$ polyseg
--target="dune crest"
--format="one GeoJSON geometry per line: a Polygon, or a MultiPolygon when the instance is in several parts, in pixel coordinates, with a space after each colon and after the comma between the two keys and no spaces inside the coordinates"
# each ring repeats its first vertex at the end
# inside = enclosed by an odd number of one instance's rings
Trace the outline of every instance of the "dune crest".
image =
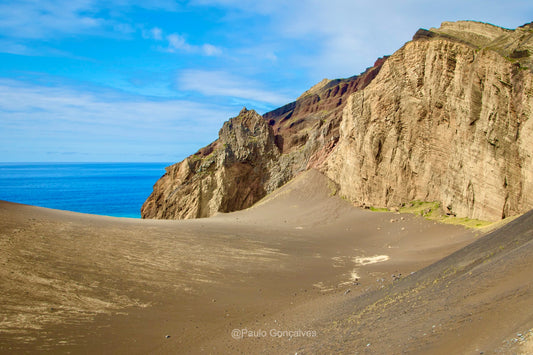
{"type": "Polygon", "coordinates": [[[240,327],[284,330],[314,328],[312,321],[336,303],[395,282],[391,275],[408,274],[476,240],[476,233],[457,226],[435,224],[420,217],[408,215],[396,223],[389,222],[394,213],[375,213],[357,208],[339,197],[331,194],[330,180],[316,170],[310,170],[278,189],[254,207],[209,218],[182,221],[140,220],[96,216],[0,202],[0,256],[3,263],[0,272],[3,287],[0,291],[0,353],[31,351],[72,352],[94,351],[111,352],[135,351],[157,353],[179,352],[194,353],[213,346],[228,353],[236,350],[251,353],[276,340],[269,337],[258,343],[249,338],[238,342],[230,336],[232,329],[240,327]],[[371,263],[368,258],[357,261],[360,256],[390,256],[386,262],[371,263]]]}

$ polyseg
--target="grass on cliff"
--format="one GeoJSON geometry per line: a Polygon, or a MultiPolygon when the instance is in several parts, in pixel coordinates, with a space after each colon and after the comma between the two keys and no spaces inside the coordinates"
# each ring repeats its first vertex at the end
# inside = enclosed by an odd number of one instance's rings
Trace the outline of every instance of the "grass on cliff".
{"type": "Polygon", "coordinates": [[[329,195],[332,196],[333,196],[337,195],[338,191],[338,187],[337,184],[332,181],[333,180],[328,179],[327,183],[329,191],[330,191],[329,195]]]}
{"type": "Polygon", "coordinates": [[[378,212],[388,212],[393,211],[401,213],[409,213],[422,216],[426,219],[442,223],[457,225],[461,225],[467,228],[476,229],[482,229],[492,224],[492,222],[468,218],[464,217],[462,218],[446,215],[443,211],[439,202],[428,202],[415,200],[405,204],[404,206],[394,209],[370,207],[370,210],[378,212]]]}
{"type": "Polygon", "coordinates": [[[371,207],[370,206],[370,210],[376,212],[389,212],[391,211],[387,208],[371,207]]]}

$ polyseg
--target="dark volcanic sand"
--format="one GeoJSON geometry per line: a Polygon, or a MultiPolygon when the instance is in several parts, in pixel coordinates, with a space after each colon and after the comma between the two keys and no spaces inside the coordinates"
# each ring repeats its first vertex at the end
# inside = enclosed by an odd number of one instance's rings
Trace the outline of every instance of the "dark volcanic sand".
{"type": "MultiPolygon", "coordinates": [[[[517,329],[532,328],[531,254],[522,253],[518,259],[485,262],[466,273],[454,272],[456,286],[427,282],[428,278],[442,279],[439,273],[412,273],[479,239],[481,234],[456,226],[438,224],[410,215],[370,212],[355,208],[340,198],[332,197],[325,178],[314,170],[300,176],[251,209],[206,219],[183,221],[137,220],[95,216],[0,202],[0,353],[38,351],[84,353],[295,353],[322,353],[326,352],[373,353],[476,351],[475,347],[490,343],[494,350],[517,329]],[[298,330],[315,332],[316,336],[271,338],[270,329],[282,331],[298,330]],[[257,333],[251,337],[232,339],[231,330],[244,328],[257,333]],[[487,281],[484,267],[492,267],[500,273],[493,283],[487,281]],[[475,328],[491,337],[482,344],[471,345],[477,333],[475,328]],[[466,313],[468,309],[483,313],[484,323],[466,313]],[[521,323],[513,324],[511,312],[518,312],[521,323]],[[494,332],[496,322],[502,322],[505,331],[494,332]],[[497,302],[505,303],[500,312],[492,311],[497,302]],[[411,289],[421,284],[419,300],[411,289]],[[513,279],[501,279],[506,271],[512,273],[513,279]],[[433,317],[441,323],[436,330],[432,327],[433,317]],[[407,308],[412,317],[397,315],[407,308]],[[504,293],[492,292],[495,282],[504,293]],[[403,276],[393,283],[392,274],[403,276]]],[[[453,266],[449,260],[444,269],[453,266]]]]}

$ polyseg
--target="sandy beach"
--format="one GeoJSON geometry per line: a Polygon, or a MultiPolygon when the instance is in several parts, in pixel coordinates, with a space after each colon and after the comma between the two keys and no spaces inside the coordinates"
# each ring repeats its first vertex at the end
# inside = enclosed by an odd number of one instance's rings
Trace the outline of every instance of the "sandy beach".
{"type": "Polygon", "coordinates": [[[87,215],[4,202],[0,202],[0,352],[101,353],[399,353],[476,353],[500,349],[514,351],[523,343],[527,344],[527,330],[533,327],[532,266],[533,217],[527,214],[489,236],[462,227],[435,223],[414,215],[362,210],[333,195],[324,176],[311,169],[247,210],[202,219],[181,221],[141,220],[87,215]],[[517,332],[523,332],[522,340],[513,342],[517,332]]]}

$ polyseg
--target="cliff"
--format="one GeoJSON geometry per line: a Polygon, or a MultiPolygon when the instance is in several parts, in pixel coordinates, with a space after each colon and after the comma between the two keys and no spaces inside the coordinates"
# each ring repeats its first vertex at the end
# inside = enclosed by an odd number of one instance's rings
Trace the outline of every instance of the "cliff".
{"type": "Polygon", "coordinates": [[[207,217],[219,212],[231,212],[249,207],[266,195],[290,180],[298,173],[313,167],[321,167],[339,140],[339,127],[342,116],[342,111],[350,94],[367,86],[378,73],[386,58],[376,60],[376,64],[360,75],[345,79],[329,80],[325,79],[318,85],[309,90],[293,102],[261,116],[252,110],[243,109],[238,116],[224,123],[217,140],[181,162],[166,168],[166,174],[157,181],[151,194],[142,207],[141,214],[143,218],[181,219],[207,217]]]}
{"type": "Polygon", "coordinates": [[[142,218],[195,218],[246,208],[306,169],[317,168],[338,184],[340,193],[358,205],[393,207],[413,200],[440,201],[447,214],[489,220],[494,220],[521,213],[533,208],[533,122],[530,118],[533,104],[532,72],[533,26],[528,24],[513,30],[482,23],[463,21],[454,23],[444,22],[439,29],[419,30],[411,40],[390,57],[380,59],[363,74],[348,79],[324,80],[306,92],[294,102],[261,116],[254,112],[245,110],[225,123],[219,134],[219,139],[183,161],[167,168],[167,172],[154,186],[154,191],[142,207],[142,218]]]}
{"type": "Polygon", "coordinates": [[[530,25],[512,31],[485,24],[472,22],[443,23],[440,29],[422,30],[408,43],[388,59],[377,77],[366,89],[351,96],[343,113],[340,141],[325,170],[328,176],[338,182],[341,193],[359,205],[394,206],[414,200],[440,201],[446,212],[455,215],[487,220],[494,220],[521,213],[533,208],[533,122],[532,118],[533,93],[530,55],[533,43],[533,32],[530,25]]]}

